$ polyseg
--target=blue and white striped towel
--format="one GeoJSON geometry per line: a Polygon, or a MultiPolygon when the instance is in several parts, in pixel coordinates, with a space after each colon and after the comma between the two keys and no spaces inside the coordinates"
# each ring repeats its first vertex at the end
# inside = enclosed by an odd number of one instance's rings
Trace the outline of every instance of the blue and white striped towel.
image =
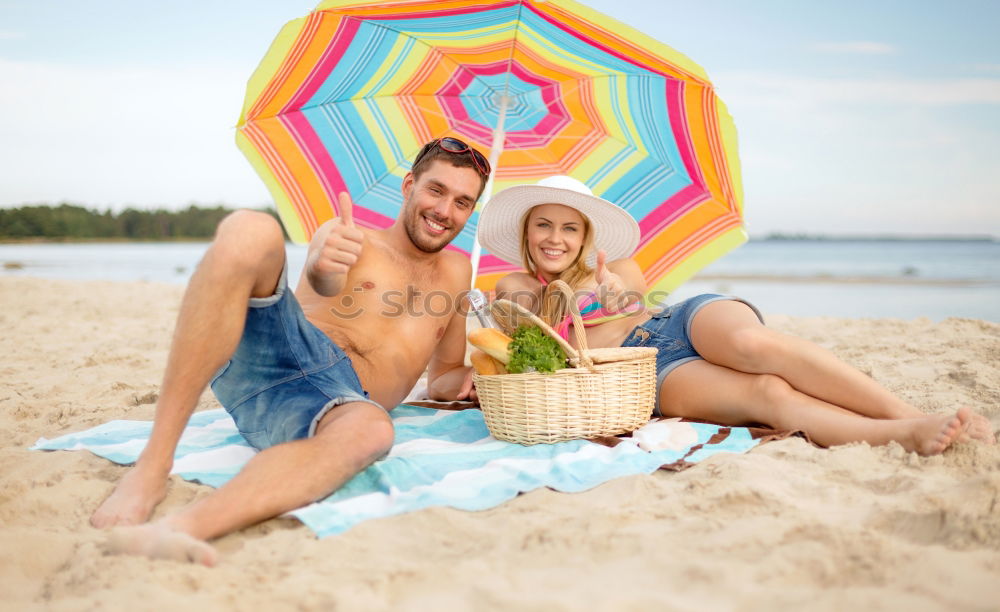
{"type": "MultiPolygon", "coordinates": [[[[402,405],[391,412],[395,428],[395,444],[389,454],[363,471],[326,499],[290,512],[322,537],[340,533],[365,520],[384,517],[433,506],[446,506],[466,510],[480,510],[493,507],[521,493],[545,486],[563,492],[580,492],[620,476],[655,472],[660,466],[678,461],[695,462],[717,452],[745,452],[759,443],[747,430],[695,423],[677,423],[685,429],[683,446],[648,452],[627,441],[612,448],[587,441],[522,446],[497,440],[489,434],[479,410],[449,411],[402,405]],[[717,434],[724,428],[729,432],[720,442],[717,434]]],[[[242,439],[228,413],[220,409],[194,413],[179,443],[172,472],[186,479],[216,487],[231,479],[256,452],[242,439]]],[[[87,450],[122,465],[135,462],[152,429],[152,422],[115,420],[88,430],[48,440],[41,437],[32,450],[87,450]]]]}

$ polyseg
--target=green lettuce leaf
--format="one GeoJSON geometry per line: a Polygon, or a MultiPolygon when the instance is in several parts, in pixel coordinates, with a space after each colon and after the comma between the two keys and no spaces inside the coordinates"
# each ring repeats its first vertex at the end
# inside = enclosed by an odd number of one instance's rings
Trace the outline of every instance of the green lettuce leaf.
{"type": "Polygon", "coordinates": [[[512,335],[513,340],[510,346],[511,358],[507,366],[508,373],[520,373],[536,371],[548,373],[567,367],[565,353],[557,342],[536,326],[522,325],[512,335]]]}

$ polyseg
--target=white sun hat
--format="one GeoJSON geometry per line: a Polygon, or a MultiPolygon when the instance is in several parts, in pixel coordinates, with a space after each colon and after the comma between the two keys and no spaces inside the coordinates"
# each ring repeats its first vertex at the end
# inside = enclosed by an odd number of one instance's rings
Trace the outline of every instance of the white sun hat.
{"type": "Polygon", "coordinates": [[[639,226],[629,213],[613,203],[595,196],[585,184],[571,177],[562,175],[544,178],[534,185],[519,185],[505,189],[491,197],[478,220],[478,238],[482,246],[492,254],[509,263],[521,266],[521,234],[525,215],[535,206],[545,204],[560,204],[573,208],[588,218],[594,233],[594,251],[587,255],[586,262],[591,268],[596,264],[596,250],[606,251],[608,261],[630,257],[638,246],[640,235],[639,226]]]}

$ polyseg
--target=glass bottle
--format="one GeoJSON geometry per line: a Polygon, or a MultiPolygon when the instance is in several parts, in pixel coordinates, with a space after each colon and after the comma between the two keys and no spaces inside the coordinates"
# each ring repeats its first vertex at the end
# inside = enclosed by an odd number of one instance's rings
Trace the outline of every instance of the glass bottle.
{"type": "Polygon", "coordinates": [[[467,298],[470,304],[470,310],[476,317],[476,321],[472,322],[474,327],[492,328],[499,329],[499,326],[494,319],[488,304],[484,293],[478,289],[473,289],[467,294],[467,298]],[[475,324],[478,320],[478,326],[475,324]]]}

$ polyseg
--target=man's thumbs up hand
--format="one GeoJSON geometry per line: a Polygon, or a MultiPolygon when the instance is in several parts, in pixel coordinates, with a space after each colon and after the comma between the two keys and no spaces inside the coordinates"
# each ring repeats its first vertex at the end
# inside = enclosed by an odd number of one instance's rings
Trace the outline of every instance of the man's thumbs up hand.
{"type": "Polygon", "coordinates": [[[353,203],[349,193],[343,192],[339,194],[339,216],[334,221],[322,247],[313,265],[313,271],[322,276],[347,274],[352,266],[357,262],[362,252],[364,236],[362,230],[356,227],[353,220],[353,203]]]}

